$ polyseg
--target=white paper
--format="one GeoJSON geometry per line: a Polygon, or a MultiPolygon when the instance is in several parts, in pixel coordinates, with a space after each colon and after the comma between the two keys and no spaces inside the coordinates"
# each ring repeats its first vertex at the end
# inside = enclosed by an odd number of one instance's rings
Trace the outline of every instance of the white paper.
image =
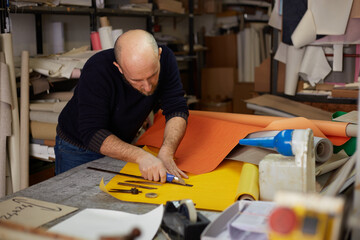
{"type": "Polygon", "coordinates": [[[162,204],[153,210],[145,214],[141,215],[132,214],[113,210],[95,209],[87,209],[83,210],[77,214],[49,229],[49,231],[86,239],[92,239],[96,240],[103,236],[121,236],[129,234],[134,228],[138,228],[142,234],[137,239],[142,240],[153,239],[153,238],[157,232],[162,220],[164,208],[162,204]]]}
{"type": "Polygon", "coordinates": [[[297,26],[295,30],[291,36],[291,39],[295,47],[298,48],[302,47],[316,40],[316,28],[313,16],[311,11],[307,10],[303,17],[297,26]]]}
{"type": "Polygon", "coordinates": [[[279,11],[278,11],[280,3],[280,0],[275,0],[274,8],[273,9],[270,18],[268,22],[269,25],[279,30],[283,29],[282,28],[282,17],[279,15],[279,11]]]}
{"type": "Polygon", "coordinates": [[[263,240],[267,239],[268,227],[268,219],[272,211],[275,209],[276,205],[274,202],[266,202],[256,201],[244,207],[238,215],[233,218],[228,227],[230,234],[231,239],[249,239],[263,240]]]}
{"type": "Polygon", "coordinates": [[[339,35],[344,34],[346,29],[349,16],[353,0],[345,0],[341,1],[335,0],[308,0],[308,9],[301,20],[291,37],[293,43],[295,47],[299,48],[308,44],[316,40],[316,34],[329,35],[339,35]]]}
{"type": "Polygon", "coordinates": [[[277,50],[275,55],[274,58],[274,59],[283,63],[286,64],[287,56],[287,51],[288,45],[282,42],[280,42],[280,43],[277,50]]]}
{"type": "Polygon", "coordinates": [[[322,80],[331,72],[331,68],[328,62],[327,61],[325,54],[322,48],[323,47],[308,46],[306,48],[304,56],[301,65],[299,74],[304,80],[310,82],[311,86],[315,86],[318,82],[322,80]]]}
{"type": "Polygon", "coordinates": [[[287,50],[287,61],[286,66],[285,83],[285,87],[284,92],[286,95],[290,95],[294,96],[296,92],[299,75],[298,75],[302,61],[305,50],[304,48],[298,49],[293,46],[289,46],[287,50]]]}
{"type": "Polygon", "coordinates": [[[345,33],[346,28],[350,13],[353,0],[308,0],[308,9],[311,9],[316,27],[316,34],[333,35],[340,35],[345,33]]]}
{"type": "Polygon", "coordinates": [[[341,44],[335,44],[334,46],[333,63],[333,71],[337,71],[342,72],[343,70],[343,45],[341,44]]]}

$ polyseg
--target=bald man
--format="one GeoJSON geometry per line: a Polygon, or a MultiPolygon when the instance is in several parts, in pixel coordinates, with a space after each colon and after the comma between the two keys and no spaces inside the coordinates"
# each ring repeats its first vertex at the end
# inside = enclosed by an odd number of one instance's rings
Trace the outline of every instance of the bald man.
{"type": "Polygon", "coordinates": [[[118,38],[113,49],[104,50],[96,54],[88,60],[83,69],[73,97],[59,115],[55,150],[56,158],[56,174],[64,172],[81,164],[106,156],[138,164],[141,173],[144,178],[149,180],[166,182],[166,171],[178,177],[188,178],[186,174],[179,169],[173,159],[174,154],[184,135],[189,114],[183,90],[175,57],[171,51],[165,46],[159,47],[152,35],[142,30],[132,30],[125,33],[118,38]],[[157,157],[131,144],[139,129],[151,111],[160,107],[166,119],[166,124],[163,142],[157,157]]]}

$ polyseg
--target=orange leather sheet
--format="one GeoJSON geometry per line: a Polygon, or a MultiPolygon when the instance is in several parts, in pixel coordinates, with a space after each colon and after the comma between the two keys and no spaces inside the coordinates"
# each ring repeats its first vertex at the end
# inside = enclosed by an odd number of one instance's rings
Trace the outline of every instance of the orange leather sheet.
{"type": "MultiPolygon", "coordinates": [[[[241,114],[224,113],[200,111],[190,111],[186,133],[175,155],[177,165],[183,171],[195,174],[200,174],[209,172],[215,169],[230,151],[237,145],[239,140],[243,138],[250,133],[257,131],[268,130],[298,129],[311,128],[316,136],[323,137],[327,137],[334,142],[339,143],[348,139],[345,134],[346,124],[337,122],[310,120],[301,117],[295,118],[272,117],[241,114]],[[339,134],[337,135],[329,135],[331,134],[339,134]]],[[[163,136],[165,125],[165,118],[160,114],[156,114],[153,126],[146,131],[140,138],[137,143],[139,145],[146,145],[160,148],[163,140],[163,136]]]]}
{"type": "MultiPolygon", "coordinates": [[[[231,150],[237,145],[239,140],[245,137],[248,133],[261,130],[262,128],[254,126],[250,126],[222,120],[199,116],[191,115],[188,119],[188,126],[184,138],[179,146],[175,155],[177,166],[184,171],[195,174],[200,174],[209,172],[215,169],[231,150]]],[[[146,145],[160,148],[163,140],[163,136],[165,125],[165,119],[163,115],[157,114],[155,117],[153,126],[144,133],[137,142],[138,145],[146,145]]]]}
{"type": "Polygon", "coordinates": [[[312,128],[314,136],[323,137],[327,137],[334,145],[338,146],[343,144],[350,139],[346,134],[346,128],[349,123],[341,122],[318,120],[312,120],[300,117],[292,118],[265,116],[244,114],[228,113],[215,112],[205,111],[196,111],[194,110],[189,114],[194,115],[208,117],[234,122],[266,128],[263,130],[273,130],[296,129],[312,128]],[[284,121],[277,121],[282,120],[284,121]]]}

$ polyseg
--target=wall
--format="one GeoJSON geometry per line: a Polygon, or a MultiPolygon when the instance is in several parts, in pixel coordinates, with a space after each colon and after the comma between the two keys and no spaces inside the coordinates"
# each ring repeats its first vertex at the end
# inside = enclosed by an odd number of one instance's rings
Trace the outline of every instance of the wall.
{"type": "MultiPolygon", "coordinates": [[[[64,23],[65,49],[66,51],[86,45],[90,45],[90,17],[87,15],[58,15],[42,14],[43,30],[43,46],[44,54],[47,54],[48,41],[47,36],[48,23],[53,22],[60,21],[64,23]]],[[[13,36],[14,55],[16,58],[20,57],[23,50],[29,51],[31,57],[32,56],[36,55],[36,42],[35,19],[35,14],[21,14],[13,13],[10,14],[11,22],[11,29],[13,36]]],[[[177,37],[186,43],[188,40],[188,18],[185,17],[175,18],[175,26],[173,17],[163,17],[159,19],[159,23],[162,27],[162,34],[168,34],[177,37]]],[[[125,31],[136,28],[146,29],[146,17],[109,17],[109,20],[114,29],[117,28],[121,28],[125,31]]],[[[208,15],[195,16],[194,23],[194,32],[200,31],[203,26],[208,33],[211,33],[216,16],[208,14],[208,15]]]]}

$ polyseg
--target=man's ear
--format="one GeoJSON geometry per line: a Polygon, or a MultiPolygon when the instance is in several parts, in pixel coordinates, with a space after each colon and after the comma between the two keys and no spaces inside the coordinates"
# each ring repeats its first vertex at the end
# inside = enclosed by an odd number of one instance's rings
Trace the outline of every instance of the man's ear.
{"type": "Polygon", "coordinates": [[[121,73],[122,75],[123,73],[123,72],[121,68],[117,62],[116,64],[115,60],[113,63],[118,69],[121,73]]]}
{"type": "Polygon", "coordinates": [[[159,61],[161,56],[162,50],[162,48],[160,47],[158,48],[159,56],[159,61]]]}

